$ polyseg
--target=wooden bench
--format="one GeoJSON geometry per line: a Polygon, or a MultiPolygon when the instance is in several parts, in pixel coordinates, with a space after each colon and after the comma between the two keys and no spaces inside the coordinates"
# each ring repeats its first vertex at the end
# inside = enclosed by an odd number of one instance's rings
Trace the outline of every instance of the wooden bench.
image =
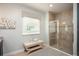
{"type": "Polygon", "coordinates": [[[39,41],[32,41],[27,43],[26,41],[24,44],[23,44],[26,52],[28,53],[26,54],[29,54],[34,51],[39,49],[43,48],[43,41],[41,40],[37,40],[39,41]]]}

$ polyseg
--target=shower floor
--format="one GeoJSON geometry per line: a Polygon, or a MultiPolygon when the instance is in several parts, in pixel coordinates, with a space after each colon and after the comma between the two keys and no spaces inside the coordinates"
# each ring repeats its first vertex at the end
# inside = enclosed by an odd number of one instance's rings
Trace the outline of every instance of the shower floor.
{"type": "Polygon", "coordinates": [[[73,51],[70,49],[65,48],[57,46],[57,44],[52,45],[50,46],[60,50],[70,54],[73,55],[73,51]]]}

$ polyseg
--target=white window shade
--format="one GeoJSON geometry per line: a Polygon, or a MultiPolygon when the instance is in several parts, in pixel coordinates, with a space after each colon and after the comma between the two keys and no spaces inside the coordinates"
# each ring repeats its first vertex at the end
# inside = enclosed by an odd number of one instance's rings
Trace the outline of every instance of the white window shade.
{"type": "Polygon", "coordinates": [[[40,20],[38,19],[27,17],[23,17],[23,35],[34,34],[40,34],[40,20]]]}

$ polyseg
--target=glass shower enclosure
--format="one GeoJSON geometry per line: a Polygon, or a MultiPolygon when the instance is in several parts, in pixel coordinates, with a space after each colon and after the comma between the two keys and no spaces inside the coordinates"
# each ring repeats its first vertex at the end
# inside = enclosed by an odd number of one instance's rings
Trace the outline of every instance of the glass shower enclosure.
{"type": "Polygon", "coordinates": [[[53,47],[60,50],[70,54],[73,54],[73,26],[68,24],[64,21],[64,23],[63,21],[61,25],[61,22],[58,20],[52,20],[54,21],[49,21],[49,39],[50,43],[49,41],[51,47],[53,47]]]}

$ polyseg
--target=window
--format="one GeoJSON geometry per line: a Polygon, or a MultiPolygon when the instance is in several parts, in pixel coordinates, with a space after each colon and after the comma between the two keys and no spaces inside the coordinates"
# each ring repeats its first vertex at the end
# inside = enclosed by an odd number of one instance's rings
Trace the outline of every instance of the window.
{"type": "Polygon", "coordinates": [[[40,20],[38,19],[27,17],[23,17],[23,35],[34,34],[40,34],[40,20]]]}

